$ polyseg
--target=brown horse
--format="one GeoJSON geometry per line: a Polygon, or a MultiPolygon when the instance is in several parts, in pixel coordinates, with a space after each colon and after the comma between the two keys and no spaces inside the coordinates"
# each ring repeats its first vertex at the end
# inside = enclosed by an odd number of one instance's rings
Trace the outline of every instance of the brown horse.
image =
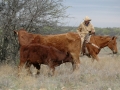
{"type": "Polygon", "coordinates": [[[91,35],[87,40],[85,45],[89,53],[89,55],[94,59],[92,60],[97,59],[95,60],[99,61],[99,59],[97,55],[98,55],[101,49],[107,46],[112,50],[113,54],[116,54],[117,52],[117,42],[116,41],[117,37],[113,36],[114,37],[107,36],[103,36],[91,35]]]}

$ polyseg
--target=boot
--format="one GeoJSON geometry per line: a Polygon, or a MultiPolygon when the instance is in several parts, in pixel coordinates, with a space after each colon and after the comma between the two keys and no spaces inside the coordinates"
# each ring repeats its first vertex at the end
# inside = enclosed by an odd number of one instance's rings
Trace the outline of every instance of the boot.
{"type": "Polygon", "coordinates": [[[85,41],[82,47],[82,51],[83,57],[85,55],[89,57],[90,59],[91,57],[91,56],[88,51],[86,46],[85,43],[86,45],[85,41]]]}
{"type": "Polygon", "coordinates": [[[85,55],[86,54],[85,45],[86,41],[84,41],[82,47],[82,54],[85,55]]]}

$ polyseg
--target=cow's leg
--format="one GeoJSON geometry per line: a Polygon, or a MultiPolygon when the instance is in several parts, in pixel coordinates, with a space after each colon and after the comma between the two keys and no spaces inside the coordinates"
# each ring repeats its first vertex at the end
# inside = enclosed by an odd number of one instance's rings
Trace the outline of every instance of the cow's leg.
{"type": "Polygon", "coordinates": [[[37,63],[32,65],[35,67],[36,67],[37,71],[36,75],[39,75],[40,73],[41,64],[37,63]]]}
{"type": "Polygon", "coordinates": [[[74,62],[72,62],[73,71],[74,71],[76,67],[74,62]]]}
{"type": "Polygon", "coordinates": [[[21,71],[23,67],[27,61],[27,57],[25,56],[27,56],[24,52],[24,47],[21,46],[20,49],[20,62],[18,68],[18,76],[19,76],[21,71]]]}
{"type": "Polygon", "coordinates": [[[49,67],[48,77],[49,76],[53,76],[55,73],[55,67],[51,59],[48,65],[49,67]]]}
{"type": "Polygon", "coordinates": [[[48,76],[52,76],[51,71],[51,67],[49,66],[48,76]]]}
{"type": "Polygon", "coordinates": [[[18,76],[19,76],[22,69],[25,64],[25,63],[26,62],[21,60],[18,67],[18,76]]]}
{"type": "Polygon", "coordinates": [[[73,58],[72,67],[73,65],[73,71],[78,70],[80,65],[79,52],[78,54],[72,53],[71,54],[73,58]]]}
{"type": "Polygon", "coordinates": [[[52,67],[52,77],[55,73],[55,67],[52,67]]]}
{"type": "Polygon", "coordinates": [[[49,71],[48,75],[51,76],[53,76],[55,73],[55,67],[49,67],[49,71]]]}
{"type": "Polygon", "coordinates": [[[31,70],[30,69],[31,63],[27,61],[25,67],[26,68],[29,75],[32,74],[31,70]]]}

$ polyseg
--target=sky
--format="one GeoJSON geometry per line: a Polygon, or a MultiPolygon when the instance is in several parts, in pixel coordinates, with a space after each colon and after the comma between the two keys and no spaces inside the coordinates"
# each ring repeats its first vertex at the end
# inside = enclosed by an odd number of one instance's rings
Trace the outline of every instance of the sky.
{"type": "Polygon", "coordinates": [[[66,26],[79,26],[80,23],[84,21],[83,20],[87,15],[90,19],[91,17],[91,23],[92,23],[94,27],[102,27],[100,28],[109,27],[120,27],[120,0],[63,0],[63,5],[66,6],[71,6],[66,10],[66,14],[69,15],[70,18],[67,19],[67,18],[62,21],[66,22],[66,26]]]}

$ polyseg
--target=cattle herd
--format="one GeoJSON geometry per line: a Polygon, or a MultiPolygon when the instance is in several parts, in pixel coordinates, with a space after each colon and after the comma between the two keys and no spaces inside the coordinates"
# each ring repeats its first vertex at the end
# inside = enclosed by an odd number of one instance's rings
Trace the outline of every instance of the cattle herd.
{"type": "Polygon", "coordinates": [[[54,75],[55,67],[58,66],[63,63],[67,62],[71,62],[71,63],[73,67],[73,71],[77,70],[79,68],[80,62],[79,58],[81,46],[81,40],[78,34],[70,32],[69,33],[53,35],[44,35],[28,33],[26,30],[23,29],[16,31],[13,32],[18,35],[18,39],[20,46],[20,56],[19,73],[20,73],[22,67],[25,65],[28,70],[30,71],[29,69],[31,65],[31,64],[37,68],[37,74],[39,74],[40,70],[41,63],[42,64],[48,65],[50,69],[49,73],[52,75],[54,75]]]}
{"type": "MultiPolygon", "coordinates": [[[[79,35],[77,33],[71,32],[66,33],[62,34],[53,35],[49,35],[33,34],[28,32],[24,29],[19,29],[21,30],[17,30],[13,32],[17,35],[20,46],[20,60],[18,74],[20,74],[21,70],[25,64],[25,66],[28,70],[30,74],[31,73],[30,68],[31,64],[32,65],[37,68],[37,73],[35,74],[39,74],[40,72],[41,64],[44,64],[49,66],[49,73],[50,75],[54,75],[55,69],[55,67],[61,65],[62,63],[71,62],[73,69],[73,71],[75,71],[79,69],[80,63],[80,59],[81,43],[81,39],[79,35]]],[[[92,58],[98,60],[97,54],[99,53],[100,49],[106,46],[107,46],[115,53],[117,52],[116,39],[115,37],[101,37],[91,36],[94,37],[92,41],[92,39],[91,37],[92,42],[87,43],[86,46],[92,58]],[[101,42],[95,43],[95,38],[101,42]],[[93,43],[96,44],[97,47],[101,47],[100,48],[96,48],[94,44],[93,46],[93,43]]]]}

